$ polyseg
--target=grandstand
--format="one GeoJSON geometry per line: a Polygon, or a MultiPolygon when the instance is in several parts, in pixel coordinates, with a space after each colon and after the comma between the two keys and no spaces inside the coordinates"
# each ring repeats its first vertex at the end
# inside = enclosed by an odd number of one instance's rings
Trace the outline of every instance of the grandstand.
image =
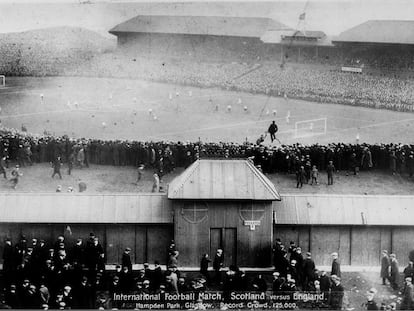
{"type": "Polygon", "coordinates": [[[399,21],[371,20],[345,31],[335,38],[326,35],[323,31],[316,30],[293,29],[273,19],[257,17],[190,16],[156,15],[139,15],[114,27],[108,32],[118,37],[118,45],[124,53],[127,52],[133,55],[144,55],[153,58],[159,56],[175,57],[181,60],[197,58],[204,62],[219,61],[239,61],[248,62],[268,60],[273,61],[324,64],[332,65],[339,70],[343,67],[361,68],[358,72],[373,74],[383,74],[384,70],[391,71],[394,75],[396,70],[404,70],[398,76],[407,77],[405,71],[411,72],[414,67],[412,58],[413,52],[413,21],[399,21]]]}
{"type": "Polygon", "coordinates": [[[401,75],[401,70],[406,71],[414,71],[414,21],[375,20],[371,20],[354,27],[340,34],[333,42],[342,53],[342,61],[344,65],[358,66],[364,68],[363,71],[370,73],[374,69],[383,69],[391,71],[399,71],[397,75],[401,75]]]}
{"type": "Polygon", "coordinates": [[[208,56],[208,58],[232,58],[236,60],[242,55],[255,59],[270,53],[266,49],[261,38],[268,31],[294,31],[291,28],[275,20],[269,18],[206,16],[149,16],[139,15],[112,28],[109,33],[116,35],[118,39],[118,45],[123,48],[133,47],[135,52],[147,54],[154,56],[160,52],[164,54],[186,56],[208,56]]]}

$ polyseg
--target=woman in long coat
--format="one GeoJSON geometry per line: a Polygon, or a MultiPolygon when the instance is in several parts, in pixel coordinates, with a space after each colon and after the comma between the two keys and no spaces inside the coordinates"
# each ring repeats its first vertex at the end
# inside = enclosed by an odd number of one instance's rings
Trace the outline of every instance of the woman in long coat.
{"type": "Polygon", "coordinates": [[[389,278],[389,273],[390,261],[387,250],[383,250],[382,252],[381,265],[380,277],[382,278],[382,284],[385,285],[386,285],[386,280],[390,279],[389,278]]]}

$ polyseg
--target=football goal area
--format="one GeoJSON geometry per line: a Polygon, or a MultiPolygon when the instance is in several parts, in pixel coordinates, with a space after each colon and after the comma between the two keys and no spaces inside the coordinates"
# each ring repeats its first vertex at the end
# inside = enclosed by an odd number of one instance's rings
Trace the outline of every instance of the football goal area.
{"type": "Polygon", "coordinates": [[[327,118],[320,118],[318,119],[306,120],[295,122],[294,137],[297,138],[309,137],[318,135],[322,135],[326,134],[327,130],[327,118]]]}

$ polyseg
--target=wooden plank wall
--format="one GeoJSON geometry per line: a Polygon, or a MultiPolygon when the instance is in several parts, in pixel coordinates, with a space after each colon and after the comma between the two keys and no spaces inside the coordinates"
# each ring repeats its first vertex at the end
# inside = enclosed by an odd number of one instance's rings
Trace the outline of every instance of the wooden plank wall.
{"type": "Polygon", "coordinates": [[[409,251],[414,249],[414,227],[362,226],[306,226],[274,225],[273,230],[274,239],[280,238],[287,248],[290,241],[295,241],[302,249],[303,253],[310,251],[317,265],[331,265],[331,259],[330,254],[333,252],[339,252],[341,263],[345,265],[368,266],[376,266],[380,265],[381,250],[385,249],[396,254],[401,267],[408,264],[408,255],[409,251]]]}
{"type": "MultiPolygon", "coordinates": [[[[174,202],[174,234],[177,246],[181,253],[180,259],[180,263],[186,266],[199,266],[200,261],[202,254],[208,253],[213,259],[216,251],[215,249],[210,249],[211,242],[210,229],[219,229],[231,228],[236,229],[235,233],[237,238],[236,251],[236,261],[239,266],[252,267],[269,266],[271,262],[272,226],[271,220],[272,218],[272,212],[270,204],[265,209],[262,204],[259,207],[264,209],[265,213],[260,225],[252,232],[248,226],[245,226],[239,212],[239,208],[242,206],[240,202],[215,202],[208,205],[208,217],[199,223],[193,223],[186,220],[182,213],[183,202],[174,202]]],[[[206,208],[206,205],[200,205],[199,208],[206,208]]],[[[224,250],[224,255],[226,259],[226,250],[224,250]]]]}
{"type": "MultiPolygon", "coordinates": [[[[106,252],[106,263],[111,264],[120,263],[123,250],[127,247],[132,248],[131,257],[132,261],[136,263],[148,262],[152,263],[156,260],[165,265],[167,258],[167,248],[170,242],[173,238],[173,225],[146,225],[116,224],[49,224],[21,224],[0,223],[0,238],[2,242],[7,237],[11,238],[14,246],[19,240],[21,235],[25,235],[29,246],[32,238],[43,239],[46,241],[48,247],[53,247],[58,235],[64,235],[67,248],[70,249],[75,243],[78,238],[82,238],[85,244],[92,231],[99,239],[106,252]]],[[[2,258],[4,244],[0,243],[0,258],[2,258]]]]}

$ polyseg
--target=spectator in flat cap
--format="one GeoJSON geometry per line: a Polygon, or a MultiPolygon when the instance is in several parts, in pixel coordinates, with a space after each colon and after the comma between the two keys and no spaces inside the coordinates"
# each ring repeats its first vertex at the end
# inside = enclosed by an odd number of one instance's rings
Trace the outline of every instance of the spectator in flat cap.
{"type": "Polygon", "coordinates": [[[341,283],[341,278],[336,275],[331,275],[332,283],[331,292],[329,298],[329,304],[332,310],[341,310],[342,308],[343,299],[344,295],[344,289],[341,283]]]}
{"type": "Polygon", "coordinates": [[[315,279],[315,264],[311,256],[311,252],[307,252],[303,264],[303,288],[306,290],[309,286],[309,284],[313,284],[313,283],[315,279]]]}
{"type": "Polygon", "coordinates": [[[411,277],[405,277],[405,282],[404,286],[402,290],[402,299],[400,307],[400,310],[413,310],[414,304],[414,298],[413,300],[414,291],[411,277]]]}
{"type": "Polygon", "coordinates": [[[378,291],[374,288],[371,288],[366,294],[367,301],[365,304],[366,311],[367,310],[379,310],[378,306],[374,299],[375,295],[377,292],[378,291]]]}

